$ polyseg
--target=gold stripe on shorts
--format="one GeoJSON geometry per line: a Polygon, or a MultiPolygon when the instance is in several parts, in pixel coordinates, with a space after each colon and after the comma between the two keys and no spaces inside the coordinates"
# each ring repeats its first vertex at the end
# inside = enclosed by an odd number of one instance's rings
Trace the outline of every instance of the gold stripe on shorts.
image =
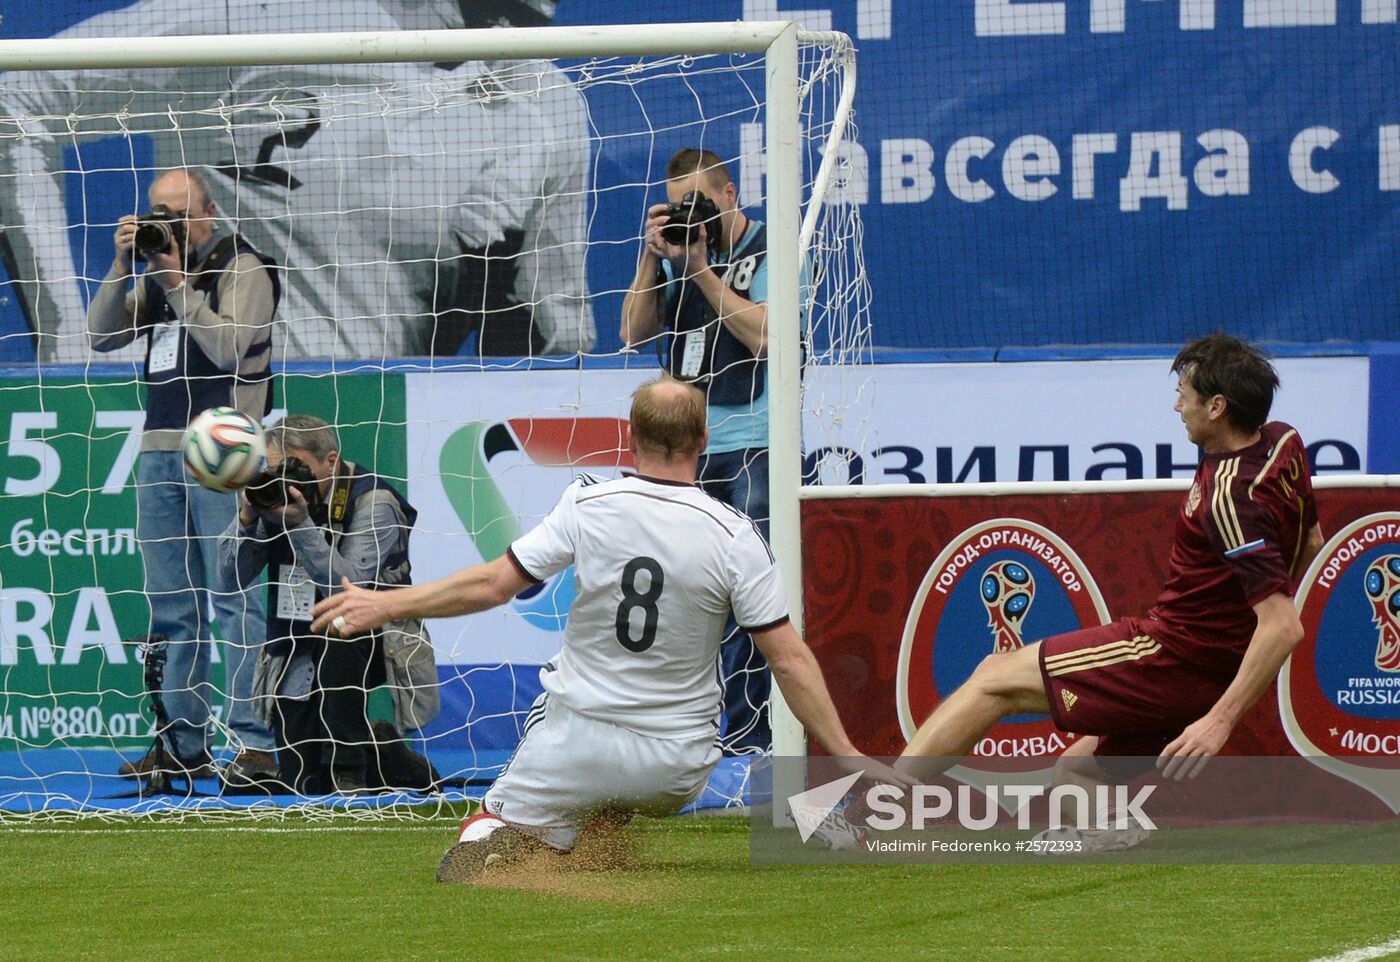
{"type": "Polygon", "coordinates": [[[1145,639],[1150,640],[1148,635],[1143,634],[1130,639],[1119,639],[1099,645],[1046,656],[1045,661],[1048,667],[1053,667],[1061,664],[1109,653],[1116,650],[1135,646],[1145,639]]]}
{"type": "Polygon", "coordinates": [[[1161,645],[1149,636],[1141,635],[1130,641],[1119,642],[1109,645],[1046,658],[1046,671],[1051,676],[1059,676],[1141,659],[1155,654],[1161,650],[1161,645]]]}

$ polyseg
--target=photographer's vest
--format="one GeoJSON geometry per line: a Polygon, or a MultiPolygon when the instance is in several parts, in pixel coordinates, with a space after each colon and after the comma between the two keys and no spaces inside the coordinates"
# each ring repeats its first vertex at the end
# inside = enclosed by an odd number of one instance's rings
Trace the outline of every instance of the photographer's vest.
{"type": "MultiPolygon", "coordinates": [[[[144,292],[136,325],[147,334],[145,377],[148,390],[145,427],[147,431],[159,429],[183,430],[196,414],[213,407],[234,406],[234,387],[238,384],[252,384],[269,380],[270,367],[253,374],[240,373],[248,362],[271,351],[271,327],[259,330],[233,372],[225,371],[209,358],[167,301],[164,288],[149,276],[143,278],[144,292]]],[[[228,267],[240,254],[254,254],[268,269],[273,288],[274,311],[282,293],[275,263],[236,235],[223,237],[185,282],[205,295],[209,309],[219,312],[219,283],[228,267]]],[[[271,411],[271,390],[266,390],[262,412],[244,411],[252,417],[264,416],[271,411]]]]}
{"type": "MultiPolygon", "coordinates": [[[[378,587],[407,585],[411,583],[411,570],[408,554],[408,535],[416,520],[417,512],[391,485],[358,465],[352,464],[350,474],[337,474],[327,500],[315,506],[310,515],[313,524],[321,528],[333,551],[337,548],[341,535],[351,526],[365,496],[376,490],[385,491],[395,500],[404,518],[397,542],[382,559],[376,583],[378,587]]],[[[285,585],[307,577],[304,570],[297,568],[290,538],[284,534],[276,536],[269,547],[267,625],[268,653],[276,657],[289,653],[297,640],[323,642],[324,636],[310,634],[310,620],[293,620],[279,616],[278,591],[288,590],[285,585]]],[[[317,603],[330,594],[329,585],[308,585],[317,603]]]]}
{"type": "MultiPolygon", "coordinates": [[[[706,392],[708,403],[728,406],[748,404],[764,392],[765,365],[719,320],[715,311],[696,284],[679,281],[679,295],[672,295],[670,284],[662,303],[663,337],[658,340],[658,349],[669,372],[678,379],[694,383],[706,392]]],[[[755,221],[736,250],[730,252],[727,260],[710,267],[732,291],[747,299],[753,278],[766,259],[766,225],[755,221]]],[[[658,283],[672,281],[663,262],[658,283]]]]}

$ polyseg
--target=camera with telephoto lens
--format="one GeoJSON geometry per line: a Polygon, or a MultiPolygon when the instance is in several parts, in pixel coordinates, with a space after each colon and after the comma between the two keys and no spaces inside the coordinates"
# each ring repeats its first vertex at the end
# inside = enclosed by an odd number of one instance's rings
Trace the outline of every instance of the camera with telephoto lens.
{"type": "Polygon", "coordinates": [[[300,491],[308,506],[313,506],[318,503],[320,492],[319,483],[312,470],[304,461],[295,457],[286,457],[277,467],[262,470],[246,485],[246,495],[251,506],[260,511],[282,508],[295,503],[291,493],[293,489],[300,491]]]}
{"type": "Polygon", "coordinates": [[[661,236],[669,244],[687,246],[694,243],[698,235],[698,225],[706,224],[707,244],[711,249],[718,243],[720,230],[718,220],[722,214],[711,199],[701,192],[692,191],[685,194],[679,203],[669,204],[664,213],[669,219],[667,224],[661,228],[661,236]]]}
{"type": "Polygon", "coordinates": [[[184,216],[171,211],[166,205],[157,204],[148,212],[139,216],[133,242],[136,257],[143,260],[160,253],[170,251],[173,245],[177,254],[184,249],[186,241],[184,216]]]}

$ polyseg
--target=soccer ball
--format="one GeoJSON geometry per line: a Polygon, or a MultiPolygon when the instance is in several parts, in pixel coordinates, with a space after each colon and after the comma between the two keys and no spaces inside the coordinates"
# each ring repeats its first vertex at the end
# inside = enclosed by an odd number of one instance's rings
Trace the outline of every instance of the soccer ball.
{"type": "Polygon", "coordinates": [[[264,433],[257,421],[231,407],[218,407],[204,411],[191,421],[182,439],[181,447],[187,469],[200,485],[213,491],[234,491],[246,485],[260,469],[266,452],[264,433]]]}

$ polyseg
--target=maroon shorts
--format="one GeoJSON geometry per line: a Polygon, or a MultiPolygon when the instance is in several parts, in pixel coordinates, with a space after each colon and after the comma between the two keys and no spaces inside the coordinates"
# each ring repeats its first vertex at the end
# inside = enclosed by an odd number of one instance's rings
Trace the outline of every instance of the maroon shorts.
{"type": "Polygon", "coordinates": [[[1208,712],[1234,677],[1189,661],[1150,634],[1152,623],[1130,618],[1047,638],[1040,643],[1039,661],[1052,716],[1060,730],[1102,737],[1097,755],[1156,755],[1188,725],[1208,712]]]}

